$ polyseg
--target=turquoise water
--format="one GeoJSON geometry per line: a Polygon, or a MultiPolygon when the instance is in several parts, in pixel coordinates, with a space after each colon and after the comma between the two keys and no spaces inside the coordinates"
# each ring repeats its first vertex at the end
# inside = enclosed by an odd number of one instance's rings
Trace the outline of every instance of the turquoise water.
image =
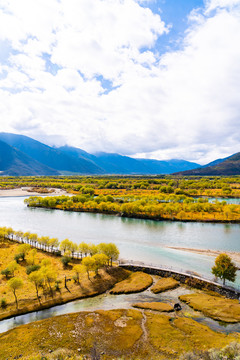
{"type": "MultiPolygon", "coordinates": [[[[169,249],[165,246],[176,246],[194,248],[240,251],[240,224],[234,224],[186,223],[165,221],[161,222],[149,220],[121,218],[121,217],[107,215],[86,213],[78,213],[54,210],[35,208],[28,208],[24,203],[24,197],[2,197],[0,200],[0,226],[10,226],[17,230],[36,232],[39,235],[46,235],[52,237],[58,237],[60,241],[67,237],[74,242],[79,243],[83,241],[95,243],[106,242],[114,242],[119,248],[121,258],[126,259],[159,265],[171,266],[182,271],[194,271],[202,275],[212,278],[211,271],[214,262],[214,258],[208,256],[195,254],[173,249],[169,249]]],[[[239,278],[236,282],[240,285],[239,278]]]]}

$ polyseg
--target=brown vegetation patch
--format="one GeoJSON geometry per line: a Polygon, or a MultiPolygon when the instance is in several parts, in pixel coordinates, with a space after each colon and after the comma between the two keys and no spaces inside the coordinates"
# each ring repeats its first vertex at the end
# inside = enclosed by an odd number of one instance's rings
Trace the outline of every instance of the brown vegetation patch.
{"type": "Polygon", "coordinates": [[[110,292],[112,294],[126,294],[135,293],[143,291],[152,285],[153,280],[151,276],[145,273],[141,272],[136,272],[131,274],[128,278],[116,284],[110,292]]]}
{"type": "Polygon", "coordinates": [[[173,289],[179,286],[179,282],[174,279],[170,277],[171,278],[165,278],[159,279],[157,283],[151,288],[151,291],[156,294],[162,292],[166,291],[167,290],[173,289]]]}
{"type": "Polygon", "coordinates": [[[238,300],[234,300],[225,298],[220,296],[213,296],[208,294],[200,293],[196,293],[192,294],[186,295],[181,295],[179,298],[180,300],[185,302],[191,307],[195,310],[203,312],[203,314],[216,320],[218,320],[231,323],[240,322],[240,305],[238,300]]]}
{"type": "Polygon", "coordinates": [[[136,303],[131,306],[138,308],[151,310],[163,312],[170,312],[174,311],[173,306],[168,303],[158,302],[139,302],[141,303],[136,303]]]}

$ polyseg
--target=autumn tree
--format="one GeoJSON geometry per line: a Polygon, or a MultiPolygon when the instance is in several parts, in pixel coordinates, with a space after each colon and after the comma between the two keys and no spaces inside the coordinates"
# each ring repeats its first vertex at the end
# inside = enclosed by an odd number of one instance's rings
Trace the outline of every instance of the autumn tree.
{"type": "Polygon", "coordinates": [[[8,268],[12,276],[14,276],[14,272],[19,269],[19,267],[18,263],[14,260],[15,261],[12,261],[9,263],[7,268],[8,268]]]}
{"type": "Polygon", "coordinates": [[[83,242],[79,244],[78,249],[81,254],[81,258],[82,258],[83,253],[86,257],[89,251],[89,245],[87,243],[83,242]]]}
{"type": "Polygon", "coordinates": [[[33,265],[35,264],[35,260],[37,255],[37,251],[34,247],[34,249],[31,249],[28,254],[27,261],[28,264],[33,265]]]}
{"type": "Polygon", "coordinates": [[[104,254],[96,254],[92,256],[92,259],[94,259],[94,268],[96,275],[98,274],[98,270],[106,265],[108,261],[108,257],[104,254]]]}
{"type": "Polygon", "coordinates": [[[79,280],[80,274],[84,274],[86,271],[86,267],[84,265],[78,264],[73,267],[73,271],[74,271],[76,275],[75,275],[76,277],[75,278],[78,284],[81,282],[79,280]]]}
{"type": "Polygon", "coordinates": [[[111,265],[112,267],[112,262],[117,260],[119,256],[119,251],[117,247],[114,243],[110,243],[106,244],[107,243],[101,243],[100,245],[99,243],[99,248],[100,252],[106,255],[108,259],[108,266],[110,261],[111,265]]]}
{"type": "Polygon", "coordinates": [[[43,284],[44,278],[43,273],[40,271],[34,271],[30,273],[28,277],[31,282],[35,285],[36,292],[38,301],[39,301],[39,304],[41,304],[39,294],[39,287],[43,284]]]}
{"type": "Polygon", "coordinates": [[[219,255],[218,255],[216,259],[215,260],[215,264],[212,268],[212,272],[214,275],[222,280],[223,280],[223,285],[225,285],[225,280],[228,280],[234,282],[236,277],[237,268],[235,264],[232,261],[232,260],[227,254],[223,253],[219,255]]]}
{"type": "Polygon", "coordinates": [[[53,248],[57,248],[59,244],[59,242],[57,238],[50,238],[49,243],[50,249],[51,247],[51,252],[53,252],[53,248]]]}
{"type": "MultiPolygon", "coordinates": [[[[21,244],[20,246],[19,244],[17,251],[18,249],[18,256],[19,254],[23,261],[24,260],[25,260],[26,255],[27,255],[31,248],[32,247],[28,244],[21,244]]],[[[17,259],[16,260],[17,262],[17,259]]]]}
{"type": "Polygon", "coordinates": [[[89,281],[90,280],[90,276],[89,275],[90,271],[94,270],[95,265],[95,261],[92,257],[88,256],[84,258],[83,257],[82,264],[83,265],[84,265],[86,269],[88,277],[89,281]]]}
{"type": "Polygon", "coordinates": [[[71,251],[72,243],[69,239],[64,239],[60,244],[60,250],[63,251],[64,255],[66,251],[69,250],[71,251]]]}
{"type": "Polygon", "coordinates": [[[35,247],[38,240],[38,235],[34,233],[29,235],[29,239],[32,244],[34,244],[35,247]]]}
{"type": "Polygon", "coordinates": [[[16,306],[17,310],[18,308],[18,302],[16,294],[16,290],[17,290],[23,287],[23,282],[21,278],[13,277],[15,278],[13,278],[8,281],[8,285],[10,289],[13,293],[15,298],[16,306]]]}
{"type": "Polygon", "coordinates": [[[49,288],[51,296],[53,297],[53,292],[51,284],[57,280],[57,274],[56,270],[49,266],[45,266],[40,269],[41,273],[45,282],[45,284],[47,284],[49,288]]]}

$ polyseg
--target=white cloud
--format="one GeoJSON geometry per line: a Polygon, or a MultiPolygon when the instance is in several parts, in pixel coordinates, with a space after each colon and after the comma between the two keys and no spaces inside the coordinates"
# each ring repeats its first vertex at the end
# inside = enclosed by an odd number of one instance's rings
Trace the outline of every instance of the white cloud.
{"type": "Polygon", "coordinates": [[[239,151],[240,134],[239,129],[240,99],[240,0],[208,0],[204,9],[192,12],[189,18],[189,27],[180,50],[163,54],[158,53],[156,43],[168,29],[159,16],[146,7],[141,7],[140,2],[132,0],[44,0],[4,0],[0,5],[0,40],[9,42],[11,46],[8,61],[2,64],[0,80],[1,95],[0,118],[1,131],[19,132],[43,140],[45,133],[47,139],[55,139],[90,151],[101,150],[157,158],[182,158],[205,162],[239,151]],[[114,87],[105,89],[105,83],[114,87]]]}

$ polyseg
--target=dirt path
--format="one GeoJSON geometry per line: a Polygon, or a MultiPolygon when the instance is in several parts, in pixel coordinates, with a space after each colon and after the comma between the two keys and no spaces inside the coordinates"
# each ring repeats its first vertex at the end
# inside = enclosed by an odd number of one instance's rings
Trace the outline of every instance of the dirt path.
{"type": "Polygon", "coordinates": [[[145,314],[144,310],[140,311],[142,312],[142,316],[143,316],[141,324],[141,326],[143,333],[143,342],[146,342],[148,339],[148,333],[146,327],[147,318],[145,314]]]}

